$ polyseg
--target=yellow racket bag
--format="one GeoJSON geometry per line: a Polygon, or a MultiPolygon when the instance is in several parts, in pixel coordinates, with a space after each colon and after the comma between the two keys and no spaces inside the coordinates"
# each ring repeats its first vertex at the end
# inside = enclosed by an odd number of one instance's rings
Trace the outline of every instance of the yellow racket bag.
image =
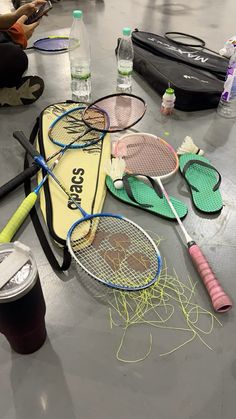
{"type": "MultiPolygon", "coordinates": [[[[105,177],[106,177],[104,169],[105,163],[110,157],[110,137],[107,133],[104,138],[95,144],[82,149],[67,149],[54,171],[55,174],[66,189],[76,202],[87,212],[91,214],[101,212],[106,194],[105,177]]],[[[49,175],[40,192],[40,206],[43,218],[53,241],[64,250],[63,261],[62,265],[59,265],[52,246],[48,240],[39,217],[34,207],[31,213],[31,217],[41,244],[48,259],[53,268],[57,270],[67,270],[70,264],[70,257],[66,245],[66,239],[67,233],[72,224],[83,216],[80,211],[71,200],[59,187],[49,175]]],[[[30,141],[35,144],[37,149],[46,160],[56,152],[60,151],[60,147],[54,144],[49,138],[48,134],[49,128],[53,121],[63,113],[80,105],[70,101],[59,103],[48,106],[41,114],[35,127],[32,132],[30,141]]],[[[27,194],[31,190],[30,181],[25,182],[25,189],[27,194]]],[[[37,175],[39,184],[45,174],[40,170],[37,175]]],[[[25,167],[29,166],[26,158],[25,167]]],[[[48,162],[49,168],[52,163],[48,162]]]]}

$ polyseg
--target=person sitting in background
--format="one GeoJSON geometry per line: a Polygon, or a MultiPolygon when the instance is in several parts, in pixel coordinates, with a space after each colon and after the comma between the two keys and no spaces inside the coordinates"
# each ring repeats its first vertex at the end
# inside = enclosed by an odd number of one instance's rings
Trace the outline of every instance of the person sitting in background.
{"type": "Polygon", "coordinates": [[[27,25],[25,23],[28,17],[41,5],[46,2],[44,0],[35,0],[20,7],[15,12],[0,15],[0,57],[2,58],[0,62],[0,107],[5,106],[12,106],[30,104],[36,101],[41,95],[44,89],[44,82],[39,76],[23,76],[28,67],[28,58],[23,50],[26,48],[28,39],[29,39],[40,22],[38,21],[34,23],[27,25]]]}

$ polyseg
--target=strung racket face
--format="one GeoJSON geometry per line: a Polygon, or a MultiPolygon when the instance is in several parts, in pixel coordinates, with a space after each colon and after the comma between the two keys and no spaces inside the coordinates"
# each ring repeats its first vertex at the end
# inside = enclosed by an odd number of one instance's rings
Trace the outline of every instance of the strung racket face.
{"type": "Polygon", "coordinates": [[[91,107],[88,112],[87,115],[88,120],[97,125],[100,129],[100,131],[88,130],[88,127],[84,123],[82,119],[83,115],[83,112],[86,107],[81,106],[70,110],[61,115],[53,121],[49,129],[48,135],[51,141],[55,144],[61,147],[69,146],[67,148],[80,148],[87,147],[101,140],[104,136],[106,131],[104,130],[109,126],[109,121],[106,113],[101,110],[94,107],[91,107]]]}
{"type": "Polygon", "coordinates": [[[34,48],[40,51],[49,52],[55,52],[68,51],[69,39],[68,37],[46,37],[48,38],[43,38],[38,40],[34,42],[33,47],[34,48]]]}
{"type": "Polygon", "coordinates": [[[109,117],[109,128],[107,128],[107,132],[117,132],[122,131],[131,127],[141,120],[146,110],[146,105],[144,101],[140,97],[128,94],[115,94],[104,97],[98,100],[92,104],[84,111],[83,120],[87,126],[91,129],[100,130],[96,123],[95,119],[93,120],[89,117],[90,109],[95,106],[103,110],[109,117]]]}
{"type": "Polygon", "coordinates": [[[151,134],[143,133],[132,133],[121,137],[117,142],[114,148],[114,154],[119,156],[119,155],[124,157],[126,164],[126,171],[129,173],[137,173],[153,177],[158,177],[164,181],[172,177],[178,169],[179,163],[178,157],[174,149],[166,142],[160,138],[151,134]]]}
{"type": "Polygon", "coordinates": [[[131,221],[119,216],[114,216],[106,214],[96,214],[98,215],[87,216],[84,220],[80,220],[73,225],[68,233],[67,242],[70,252],[80,267],[92,277],[102,283],[113,288],[125,290],[138,290],[146,288],[153,284],[158,278],[161,267],[161,258],[157,247],[153,241],[141,228],[131,221]]]}

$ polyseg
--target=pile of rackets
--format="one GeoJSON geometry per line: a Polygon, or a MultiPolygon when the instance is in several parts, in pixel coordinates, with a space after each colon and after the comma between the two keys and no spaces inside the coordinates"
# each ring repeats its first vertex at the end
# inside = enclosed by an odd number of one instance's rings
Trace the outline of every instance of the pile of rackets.
{"type": "MultiPolygon", "coordinates": [[[[49,175],[53,179],[75,205],[82,215],[71,227],[67,235],[67,246],[76,263],[91,277],[111,287],[122,290],[139,290],[151,286],[159,277],[162,263],[159,251],[154,241],[143,229],[134,222],[120,215],[107,213],[87,214],[73,198],[55,174],[54,169],[68,149],[88,147],[102,141],[106,133],[117,133],[132,127],[142,119],[146,110],[146,104],[140,97],[129,94],[114,94],[102,98],[87,106],[79,106],[69,110],[55,119],[49,130],[49,139],[58,146],[58,151],[51,156],[45,161],[29,142],[22,132],[15,132],[14,136],[31,155],[35,164],[25,172],[19,175],[18,180],[14,179],[14,186],[8,185],[10,189],[19,185],[26,177],[33,176],[37,170],[42,169],[47,173],[36,189],[27,196],[4,228],[0,235],[0,242],[6,242],[10,241],[34,205],[40,190],[49,175]],[[70,142],[65,144],[64,126],[70,124],[70,142]]],[[[163,185],[163,181],[170,178],[177,171],[179,162],[177,155],[172,146],[163,140],[153,135],[144,133],[126,134],[119,138],[116,144],[116,155],[125,160],[126,172],[152,177],[165,197],[178,222],[186,241],[189,254],[208,292],[214,308],[217,312],[227,311],[232,307],[232,303],[220,285],[201,250],[188,234],[170,200],[167,192],[163,185]]]]}

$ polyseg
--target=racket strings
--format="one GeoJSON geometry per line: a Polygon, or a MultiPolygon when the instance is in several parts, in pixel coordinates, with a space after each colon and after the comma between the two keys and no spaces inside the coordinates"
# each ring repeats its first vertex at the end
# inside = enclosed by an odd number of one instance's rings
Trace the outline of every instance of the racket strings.
{"type": "Polygon", "coordinates": [[[139,134],[131,134],[118,141],[118,149],[125,145],[125,153],[126,171],[132,173],[138,173],[150,176],[157,176],[162,177],[175,172],[178,167],[178,159],[170,146],[164,141],[158,137],[154,138],[151,136],[139,134]]]}
{"type": "MultiPolygon", "coordinates": [[[[145,104],[141,99],[135,96],[127,95],[112,95],[97,101],[94,104],[101,109],[104,110],[107,115],[109,115],[109,127],[108,131],[111,132],[121,131],[136,124],[140,120],[144,114],[146,109],[145,104]]],[[[89,106],[84,113],[83,119],[90,128],[99,129],[95,121],[90,120],[89,113],[91,108],[89,106]]]]}
{"type": "Polygon", "coordinates": [[[83,235],[87,229],[88,223],[85,229],[82,225],[89,221],[82,221],[73,229],[70,239],[70,244],[75,258],[81,267],[91,276],[102,282],[117,287],[136,289],[135,288],[148,286],[156,278],[160,268],[157,255],[158,251],[154,244],[146,234],[137,226],[126,220],[111,216],[102,216],[97,218],[95,227],[96,231],[80,239],[81,232],[83,235]]]}
{"type": "Polygon", "coordinates": [[[34,42],[34,46],[35,48],[46,52],[55,51],[63,51],[68,49],[69,41],[68,37],[50,37],[46,38],[43,38],[38,40],[34,42]]]}
{"type": "MultiPolygon", "coordinates": [[[[83,108],[79,109],[73,110],[71,112],[58,119],[54,125],[49,129],[49,137],[54,143],[66,146],[72,143],[74,147],[93,141],[95,141],[103,138],[103,133],[93,130],[88,132],[88,128],[84,123],[82,119],[83,112],[83,108]]],[[[99,111],[94,112],[91,108],[89,115],[90,119],[94,121],[101,130],[101,131],[105,129],[106,123],[106,116],[103,111],[99,111]]]]}

